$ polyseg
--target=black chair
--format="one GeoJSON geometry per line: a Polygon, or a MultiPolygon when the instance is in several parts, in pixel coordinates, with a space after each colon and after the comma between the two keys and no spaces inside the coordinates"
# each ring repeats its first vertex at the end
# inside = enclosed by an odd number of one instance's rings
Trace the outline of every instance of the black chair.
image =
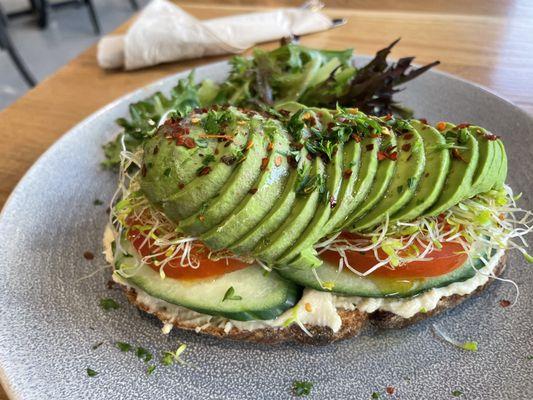
{"type": "Polygon", "coordinates": [[[32,87],[36,85],[36,81],[24,62],[21,57],[14,45],[9,35],[7,28],[7,18],[0,3],[0,50],[6,50],[13,62],[24,79],[28,85],[32,87]]]}

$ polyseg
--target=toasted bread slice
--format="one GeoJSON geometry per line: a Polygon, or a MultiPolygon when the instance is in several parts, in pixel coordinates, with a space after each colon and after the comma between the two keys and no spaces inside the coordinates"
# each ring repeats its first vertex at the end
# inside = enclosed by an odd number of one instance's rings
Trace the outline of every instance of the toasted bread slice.
{"type": "MultiPolygon", "coordinates": [[[[180,329],[197,331],[200,333],[222,338],[255,342],[269,344],[275,344],[285,342],[299,342],[307,344],[322,345],[357,336],[369,321],[374,325],[386,329],[396,329],[405,327],[441,313],[458,305],[468,298],[484,291],[494,280],[490,279],[469,295],[454,295],[441,298],[435,309],[425,313],[419,313],[410,318],[404,318],[389,312],[379,311],[369,314],[356,310],[347,310],[337,309],[342,321],[342,325],[339,331],[335,332],[328,327],[305,325],[312,336],[307,335],[298,325],[294,324],[288,327],[281,327],[277,328],[271,327],[252,330],[243,330],[233,327],[227,333],[223,327],[211,325],[205,326],[198,330],[198,325],[187,321],[181,321],[173,319],[162,309],[154,311],[139,300],[135,289],[123,287],[130,302],[145,312],[152,313],[164,323],[169,323],[180,329]]],[[[495,275],[499,276],[505,269],[505,254],[500,260],[494,271],[495,275]]]]}

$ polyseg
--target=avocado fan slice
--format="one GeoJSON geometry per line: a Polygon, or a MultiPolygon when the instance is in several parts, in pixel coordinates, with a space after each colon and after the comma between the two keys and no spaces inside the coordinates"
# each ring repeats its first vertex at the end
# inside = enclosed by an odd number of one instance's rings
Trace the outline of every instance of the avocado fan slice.
{"type": "Polygon", "coordinates": [[[282,192],[268,213],[250,230],[244,235],[230,245],[229,248],[237,254],[250,254],[253,250],[263,238],[268,236],[278,228],[282,222],[286,220],[292,209],[296,197],[296,193],[295,189],[298,178],[298,171],[310,162],[307,157],[307,151],[304,146],[299,153],[299,162],[297,168],[291,169],[284,188],[282,192]]]}
{"type": "MultiPolygon", "coordinates": [[[[198,154],[203,154],[203,161],[209,156],[214,158],[213,162],[208,163],[204,161],[195,174],[195,178],[179,190],[172,196],[162,201],[161,204],[163,211],[171,220],[176,221],[187,218],[200,210],[204,203],[217,195],[230,177],[236,166],[235,164],[229,165],[220,161],[225,157],[234,157],[243,153],[248,142],[250,132],[258,128],[260,122],[260,118],[244,119],[248,117],[242,117],[242,119],[238,120],[232,124],[226,129],[231,133],[229,141],[221,142],[216,138],[209,138],[208,142],[215,141],[218,145],[213,153],[209,153],[198,150],[198,154]],[[244,122],[244,124],[238,124],[238,122],[244,122]]],[[[200,133],[196,136],[192,136],[193,131],[197,135],[197,130],[191,130],[191,134],[189,135],[192,139],[201,138],[206,135],[200,133]]],[[[179,187],[181,182],[175,182],[174,185],[179,187]]]]}
{"type": "Polygon", "coordinates": [[[447,210],[469,196],[472,186],[472,180],[476,169],[479,156],[478,144],[476,139],[468,131],[464,130],[457,133],[450,131],[445,132],[446,140],[452,140],[457,147],[450,150],[452,154],[450,169],[443,188],[435,204],[428,210],[424,214],[428,216],[436,216],[447,210]]]}
{"type": "Polygon", "coordinates": [[[419,133],[411,126],[406,124],[404,128],[404,132],[398,136],[397,145],[398,156],[396,161],[397,165],[394,175],[383,198],[370,211],[357,221],[351,228],[352,231],[365,231],[379,224],[386,219],[387,215],[391,215],[403,207],[414,195],[424,170],[425,164],[425,156],[423,139],[419,133]]]}
{"type": "MultiPolygon", "coordinates": [[[[378,162],[375,176],[369,191],[365,199],[359,205],[344,224],[344,227],[348,227],[374,207],[384,196],[394,175],[398,162],[389,158],[385,158],[378,162]]],[[[388,130],[390,134],[382,139],[380,147],[383,151],[396,148],[397,144],[397,139],[395,134],[392,130],[388,130]]],[[[362,148],[363,152],[373,152],[376,146],[368,146],[362,148]]]]}
{"type": "Polygon", "coordinates": [[[290,214],[287,218],[276,231],[261,240],[252,253],[256,258],[269,263],[274,263],[283,253],[288,248],[296,242],[313,217],[318,207],[320,194],[320,183],[314,186],[311,182],[319,182],[323,179],[325,171],[324,165],[320,157],[315,157],[311,162],[312,166],[310,172],[306,172],[305,168],[300,172],[301,180],[297,182],[297,186],[303,186],[296,188],[297,195],[290,214]],[[307,181],[311,186],[304,185],[307,181]],[[308,188],[311,193],[306,193],[308,188]]]}
{"type": "Polygon", "coordinates": [[[435,203],[442,189],[449,171],[450,163],[450,156],[449,152],[445,147],[446,141],[443,135],[434,128],[415,120],[409,121],[413,127],[421,136],[423,140],[426,159],[424,171],[415,194],[408,203],[391,216],[391,222],[400,221],[410,221],[417,218],[426,210],[435,203]]]}
{"type": "Polygon", "coordinates": [[[360,204],[367,196],[372,187],[380,163],[377,155],[380,143],[378,138],[366,137],[361,143],[361,158],[359,171],[356,182],[354,184],[352,191],[348,196],[346,202],[347,205],[344,213],[333,218],[335,228],[330,232],[335,232],[341,230],[350,225],[353,220],[357,217],[354,212],[360,204]]]}
{"type": "Polygon", "coordinates": [[[497,178],[499,167],[494,169],[494,165],[498,160],[494,157],[497,157],[497,143],[493,140],[488,140],[488,132],[483,128],[475,126],[469,126],[467,129],[478,142],[479,157],[477,166],[473,177],[472,188],[469,197],[488,191],[494,184],[497,178]]]}
{"type": "MultiPolygon", "coordinates": [[[[244,160],[237,165],[233,173],[222,188],[219,195],[207,201],[198,212],[183,220],[179,221],[178,226],[182,231],[194,236],[198,235],[208,230],[228,216],[231,211],[235,209],[256,181],[261,171],[262,160],[267,156],[267,150],[268,140],[260,130],[254,130],[250,135],[251,146],[247,150],[244,156],[244,160]]],[[[226,162],[235,162],[233,159],[226,162]]]]}
{"type": "Polygon", "coordinates": [[[500,189],[505,183],[507,177],[508,169],[508,162],[506,153],[504,145],[502,141],[500,140],[495,141],[498,145],[500,151],[501,163],[498,176],[494,185],[493,186],[494,189],[500,189]]]}
{"type": "Polygon", "coordinates": [[[242,237],[251,229],[258,224],[271,209],[282,192],[289,176],[289,166],[286,155],[289,149],[289,143],[285,131],[274,132],[273,144],[274,146],[268,158],[268,163],[266,169],[262,171],[253,189],[248,191],[238,206],[221,222],[202,234],[200,238],[206,245],[215,250],[226,248],[242,237]]]}
{"type": "Polygon", "coordinates": [[[289,262],[303,250],[308,247],[312,247],[316,242],[326,234],[324,227],[329,219],[333,209],[336,205],[343,177],[343,156],[344,142],[338,142],[336,151],[326,167],[325,184],[327,191],[320,194],[318,207],[313,218],[303,232],[296,242],[292,244],[288,250],[275,262],[278,264],[283,264],[289,262]]]}

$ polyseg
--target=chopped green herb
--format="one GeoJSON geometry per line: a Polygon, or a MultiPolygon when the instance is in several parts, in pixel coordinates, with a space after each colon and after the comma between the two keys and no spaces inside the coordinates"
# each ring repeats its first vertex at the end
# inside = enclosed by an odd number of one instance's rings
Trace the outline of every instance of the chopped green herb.
{"type": "Polygon", "coordinates": [[[186,350],[186,344],[181,344],[176,351],[172,352],[168,351],[164,353],[161,359],[161,364],[165,366],[169,366],[173,364],[175,362],[181,364],[186,364],[180,357],[182,353],[186,350]]]}
{"type": "Polygon", "coordinates": [[[380,393],[376,392],[373,392],[371,396],[372,399],[380,399],[381,397],[380,393]]]}
{"type": "Polygon", "coordinates": [[[140,359],[145,362],[150,362],[148,361],[152,360],[153,356],[149,351],[142,347],[137,347],[136,352],[136,356],[140,359]]]}
{"type": "Polygon", "coordinates": [[[113,299],[109,298],[102,298],[104,299],[100,299],[100,303],[99,303],[101,308],[106,311],[113,310],[115,310],[119,308],[119,304],[113,299]]]}
{"type": "Polygon", "coordinates": [[[90,368],[87,368],[86,371],[88,376],[90,377],[94,377],[99,374],[98,373],[98,372],[90,368]]]}
{"type": "Polygon", "coordinates": [[[155,371],[156,367],[156,365],[149,365],[147,368],[146,372],[149,376],[150,375],[155,371]]]}
{"type": "Polygon", "coordinates": [[[229,287],[224,296],[222,301],[231,300],[242,300],[242,297],[237,295],[235,295],[235,290],[232,285],[231,287],[229,287]]]}
{"type": "Polygon", "coordinates": [[[95,344],[91,347],[92,350],[96,350],[97,349],[102,345],[103,345],[104,342],[99,342],[95,344]]]}
{"type": "Polygon", "coordinates": [[[294,395],[298,397],[307,396],[310,394],[313,387],[313,383],[308,381],[302,381],[294,380],[292,386],[292,390],[294,395]]]}
{"type": "Polygon", "coordinates": [[[463,392],[459,390],[453,390],[451,394],[455,397],[459,397],[463,395],[463,392]]]}
{"type": "Polygon", "coordinates": [[[102,203],[104,202],[99,199],[95,199],[93,202],[94,205],[98,206],[104,204],[102,203]]]}
{"type": "Polygon", "coordinates": [[[166,168],[163,173],[163,174],[165,177],[169,177],[171,172],[171,168],[169,167],[170,168],[166,168]]]}
{"type": "Polygon", "coordinates": [[[477,352],[478,350],[478,343],[475,341],[470,341],[462,344],[460,347],[468,351],[477,352]]]}
{"type": "Polygon", "coordinates": [[[130,344],[123,342],[116,342],[116,344],[117,348],[121,350],[123,352],[129,352],[131,349],[132,351],[132,346],[130,344]]]}
{"type": "Polygon", "coordinates": [[[212,154],[208,154],[203,158],[202,163],[205,166],[209,164],[209,163],[215,161],[215,156],[212,154]]]}
{"type": "Polygon", "coordinates": [[[528,360],[533,360],[533,355],[530,355],[525,358],[528,360]]]}
{"type": "Polygon", "coordinates": [[[409,177],[407,181],[407,185],[410,190],[414,190],[416,187],[416,179],[412,177],[409,177]]]}

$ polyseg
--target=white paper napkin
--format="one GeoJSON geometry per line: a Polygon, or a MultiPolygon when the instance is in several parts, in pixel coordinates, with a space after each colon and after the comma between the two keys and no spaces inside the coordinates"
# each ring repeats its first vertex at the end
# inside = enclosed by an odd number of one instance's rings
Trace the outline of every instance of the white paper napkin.
{"type": "Polygon", "coordinates": [[[331,20],[316,9],[319,7],[297,8],[286,8],[273,11],[239,15],[202,21],[197,20],[176,5],[164,0],[153,0],[141,13],[125,35],[110,35],[101,39],[98,45],[97,56],[99,65],[106,69],[123,68],[130,70],[178,60],[195,58],[211,55],[234,53],[239,53],[258,43],[274,40],[292,35],[303,35],[330,29],[333,25],[331,20]]]}

